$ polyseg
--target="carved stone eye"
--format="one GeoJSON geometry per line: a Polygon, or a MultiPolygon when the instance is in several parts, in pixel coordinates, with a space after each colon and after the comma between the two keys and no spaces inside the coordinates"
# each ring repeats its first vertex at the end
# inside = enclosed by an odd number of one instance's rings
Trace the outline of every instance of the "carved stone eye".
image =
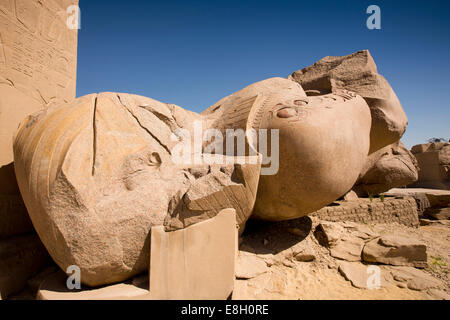
{"type": "Polygon", "coordinates": [[[295,109],[288,107],[286,107],[279,110],[278,109],[277,116],[280,118],[289,118],[293,117],[297,115],[297,111],[295,109]]]}

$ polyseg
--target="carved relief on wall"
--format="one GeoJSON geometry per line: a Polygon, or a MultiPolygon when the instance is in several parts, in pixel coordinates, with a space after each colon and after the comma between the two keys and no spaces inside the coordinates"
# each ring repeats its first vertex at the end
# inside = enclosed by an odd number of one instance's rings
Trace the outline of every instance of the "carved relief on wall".
{"type": "MultiPolygon", "coordinates": [[[[63,2],[51,0],[44,1],[30,0],[2,0],[0,6],[0,76],[8,80],[18,89],[25,94],[45,104],[53,102],[71,101],[75,96],[77,31],[68,29],[66,25],[67,14],[63,2]]],[[[77,0],[68,1],[68,3],[77,3],[77,0]]]]}

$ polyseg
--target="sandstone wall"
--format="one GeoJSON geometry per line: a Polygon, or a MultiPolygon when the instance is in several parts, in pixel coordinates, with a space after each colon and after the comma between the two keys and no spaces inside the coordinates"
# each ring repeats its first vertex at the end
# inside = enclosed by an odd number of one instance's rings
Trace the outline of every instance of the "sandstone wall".
{"type": "Polygon", "coordinates": [[[422,144],[414,146],[411,150],[418,162],[420,168],[419,173],[419,178],[417,182],[409,186],[412,187],[416,187],[436,189],[450,190],[450,142],[438,142],[436,143],[422,144]]]}
{"type": "Polygon", "coordinates": [[[14,171],[12,144],[13,136],[21,121],[28,115],[55,103],[59,104],[73,100],[76,94],[77,38],[77,31],[67,27],[67,20],[71,14],[66,11],[70,5],[78,4],[78,0],[0,0],[0,296],[4,298],[22,289],[29,277],[36,273],[51,260],[34,230],[18,188],[14,171]]]}
{"type": "Polygon", "coordinates": [[[66,23],[69,16],[66,9],[73,4],[78,4],[78,0],[0,0],[0,151],[0,167],[12,161],[12,134],[17,128],[19,122],[27,115],[51,103],[68,102],[75,98],[77,54],[77,30],[72,30],[67,27],[66,23]]]}
{"type": "MultiPolygon", "coordinates": [[[[71,101],[75,98],[75,91],[77,56],[77,31],[67,28],[67,20],[73,14],[66,11],[70,5],[78,4],[78,0],[0,0],[0,7],[0,224],[8,225],[9,233],[14,231],[14,222],[25,221],[25,225],[16,225],[21,231],[26,225],[30,225],[27,217],[22,215],[25,210],[17,185],[14,171],[12,147],[13,135],[19,124],[26,116],[43,108],[52,103],[59,103],[71,101]],[[14,221],[4,221],[9,214],[15,216],[14,221]]],[[[0,235],[4,234],[3,230],[0,235]]]]}
{"type": "Polygon", "coordinates": [[[387,197],[383,201],[374,198],[372,202],[368,199],[360,199],[357,201],[340,201],[334,202],[338,205],[329,206],[322,208],[311,215],[327,221],[350,221],[362,223],[394,223],[394,222],[408,226],[419,226],[417,204],[413,197],[405,197],[400,199],[387,197]]]}

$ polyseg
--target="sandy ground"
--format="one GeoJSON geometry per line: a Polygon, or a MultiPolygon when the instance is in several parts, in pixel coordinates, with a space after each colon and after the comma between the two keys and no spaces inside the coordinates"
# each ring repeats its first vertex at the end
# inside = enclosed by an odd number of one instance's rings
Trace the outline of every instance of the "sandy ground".
{"type": "Polygon", "coordinates": [[[245,253],[254,253],[259,256],[264,257],[271,256],[275,257],[282,256],[291,246],[297,246],[303,242],[307,242],[307,246],[312,247],[315,252],[316,259],[311,262],[303,262],[279,259],[280,263],[271,264],[266,272],[250,279],[237,279],[232,299],[307,299],[332,299],[357,300],[361,299],[392,300],[421,300],[448,299],[450,292],[449,274],[450,256],[450,226],[439,224],[414,228],[396,224],[382,225],[364,225],[380,235],[393,233],[413,236],[420,240],[427,245],[428,268],[422,270],[442,282],[442,286],[438,289],[429,289],[421,291],[412,290],[405,287],[399,287],[399,283],[388,277],[390,267],[379,265],[383,276],[386,280],[385,285],[378,289],[364,289],[356,288],[339,273],[338,268],[340,260],[331,257],[328,250],[320,245],[313,235],[313,230],[320,221],[308,218],[303,218],[292,225],[288,222],[274,224],[262,223],[249,224],[241,240],[240,250],[245,253]],[[293,226],[296,231],[291,235],[293,226]]]}

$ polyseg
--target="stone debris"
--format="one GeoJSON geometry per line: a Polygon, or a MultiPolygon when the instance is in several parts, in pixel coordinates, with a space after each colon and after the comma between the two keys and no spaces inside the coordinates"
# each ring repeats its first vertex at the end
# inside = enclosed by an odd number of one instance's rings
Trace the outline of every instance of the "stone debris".
{"type": "Polygon", "coordinates": [[[412,266],[420,268],[425,268],[427,265],[427,246],[413,238],[399,235],[386,235],[376,239],[372,240],[365,245],[363,250],[362,257],[365,262],[378,263],[400,266],[412,266]]]}
{"type": "Polygon", "coordinates": [[[330,249],[330,253],[332,257],[342,260],[351,261],[361,261],[361,253],[363,249],[364,243],[362,239],[354,237],[345,237],[339,240],[336,245],[332,246],[330,249]]]}
{"type": "Polygon", "coordinates": [[[386,275],[381,274],[383,272],[380,272],[380,282],[372,280],[371,276],[374,275],[373,270],[370,269],[369,266],[358,262],[340,262],[338,270],[345,279],[351,282],[354,287],[362,289],[378,289],[382,287],[386,287],[388,285],[388,281],[386,279],[386,275]]]}
{"type": "Polygon", "coordinates": [[[357,194],[352,190],[350,191],[346,194],[344,195],[343,199],[346,201],[358,201],[359,199],[357,194]]]}
{"type": "Polygon", "coordinates": [[[250,279],[268,271],[267,263],[261,258],[256,255],[247,253],[240,251],[237,258],[236,263],[236,279],[250,279]]]}
{"type": "Polygon", "coordinates": [[[391,273],[394,280],[405,284],[409,289],[419,291],[428,290],[426,289],[443,288],[443,283],[439,280],[435,278],[423,271],[412,267],[401,267],[388,267],[391,273]]]}

